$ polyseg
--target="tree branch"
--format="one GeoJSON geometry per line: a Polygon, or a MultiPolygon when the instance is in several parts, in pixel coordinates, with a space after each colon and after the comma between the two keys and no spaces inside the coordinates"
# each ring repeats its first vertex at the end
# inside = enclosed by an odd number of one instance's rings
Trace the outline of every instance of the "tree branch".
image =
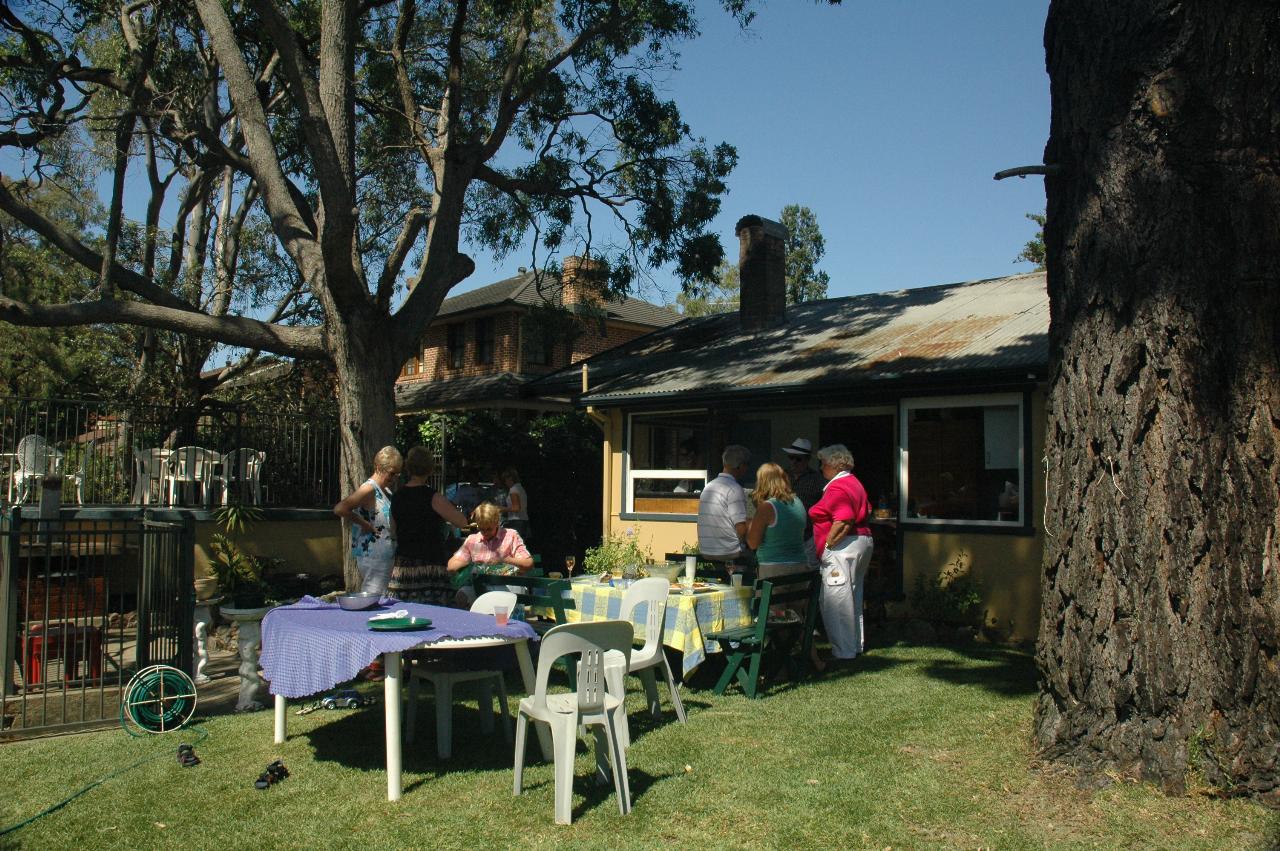
{"type": "Polygon", "coordinates": [[[326,280],[324,260],[320,253],[312,223],[303,214],[294,194],[295,188],[283,173],[265,113],[259,100],[256,77],[249,70],[221,0],[194,0],[197,11],[205,26],[211,46],[223,70],[231,100],[235,104],[255,177],[277,237],[306,279],[316,285],[326,280]]]}
{"type": "Polygon", "coordinates": [[[275,325],[239,316],[212,317],[207,314],[128,301],[102,300],[56,305],[32,305],[0,295],[0,320],[23,326],[66,327],[100,324],[130,324],[173,331],[236,346],[259,349],[302,358],[323,359],[328,358],[320,328],[275,325]]]}
{"type": "Polygon", "coordinates": [[[388,308],[393,287],[407,257],[429,217],[428,211],[415,207],[408,212],[401,231],[386,260],[377,287],[376,301],[380,311],[388,308]]]}
{"type": "MultiPolygon", "coordinates": [[[[88,247],[13,194],[10,181],[0,175],[0,209],[48,241],[77,263],[96,274],[103,266],[103,257],[88,247]]],[[[111,268],[111,276],[116,285],[158,305],[182,311],[196,311],[195,306],[153,283],[137,273],[115,263],[111,268]]]]}

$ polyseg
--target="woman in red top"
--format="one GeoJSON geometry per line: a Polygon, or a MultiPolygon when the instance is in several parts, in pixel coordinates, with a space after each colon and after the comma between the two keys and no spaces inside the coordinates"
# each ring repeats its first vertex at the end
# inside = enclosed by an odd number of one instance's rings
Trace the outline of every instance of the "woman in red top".
{"type": "Polygon", "coordinates": [[[845,445],[835,444],[821,449],[817,453],[822,474],[828,481],[821,499],[809,511],[823,582],[820,610],[835,659],[852,660],[863,650],[863,592],[872,549],[872,540],[866,523],[871,509],[864,487],[852,473],[855,460],[845,445]]]}

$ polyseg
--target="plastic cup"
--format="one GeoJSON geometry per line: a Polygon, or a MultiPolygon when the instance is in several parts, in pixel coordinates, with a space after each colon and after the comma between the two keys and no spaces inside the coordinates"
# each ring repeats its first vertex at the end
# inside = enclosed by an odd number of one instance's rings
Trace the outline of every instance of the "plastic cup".
{"type": "Polygon", "coordinates": [[[684,584],[691,585],[694,583],[696,574],[696,556],[690,555],[685,558],[684,584]]]}
{"type": "Polygon", "coordinates": [[[730,583],[732,587],[737,588],[742,587],[743,581],[743,574],[734,572],[730,577],[730,583]]]}
{"type": "Polygon", "coordinates": [[[497,626],[502,627],[508,625],[509,615],[508,607],[504,606],[494,606],[494,612],[495,620],[497,626]]]}

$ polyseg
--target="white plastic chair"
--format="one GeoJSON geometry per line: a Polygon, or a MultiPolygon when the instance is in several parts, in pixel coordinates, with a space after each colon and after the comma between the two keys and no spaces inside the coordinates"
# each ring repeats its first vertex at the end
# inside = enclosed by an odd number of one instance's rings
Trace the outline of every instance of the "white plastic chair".
{"type": "MultiPolygon", "coordinates": [[[[686,715],[674,677],[663,649],[665,619],[670,583],[664,578],[653,577],[638,580],[627,591],[620,606],[620,619],[632,622],[635,609],[645,605],[645,639],[643,647],[632,652],[628,662],[621,654],[611,653],[606,655],[605,664],[611,692],[623,694],[625,677],[628,673],[637,675],[642,681],[651,713],[656,716],[661,714],[660,700],[655,671],[659,668],[664,672],[678,720],[686,724],[686,715]]],[[[629,747],[629,737],[623,740],[624,747],[629,747]]]]}
{"type": "MultiPolygon", "coordinates": [[[[424,680],[429,681],[433,687],[437,734],[437,754],[442,761],[451,757],[452,732],[452,695],[455,684],[466,682],[477,682],[479,690],[478,706],[480,714],[482,733],[493,733],[492,700],[492,687],[497,686],[505,738],[509,745],[512,741],[511,722],[503,672],[494,670],[448,670],[425,665],[414,665],[409,674],[408,708],[406,713],[405,742],[411,743],[414,737],[419,684],[424,680]]],[[[490,591],[477,598],[470,608],[473,613],[492,615],[496,606],[505,606],[509,614],[514,611],[517,600],[516,594],[505,591],[490,591]]]]}
{"type": "Polygon", "coordinates": [[[165,459],[163,476],[165,493],[169,505],[178,505],[177,497],[180,489],[183,485],[200,486],[200,499],[208,506],[211,501],[211,486],[214,465],[221,459],[215,451],[193,446],[184,446],[176,449],[165,459]]]}
{"type": "Polygon", "coordinates": [[[168,450],[160,448],[144,449],[134,446],[133,455],[134,483],[132,501],[133,505],[149,505],[153,500],[161,502],[161,490],[164,462],[169,454],[168,450]]]}
{"type": "Polygon", "coordinates": [[[43,436],[36,434],[29,434],[19,441],[16,449],[15,466],[11,479],[11,489],[16,487],[18,494],[16,503],[24,503],[31,486],[47,475],[56,475],[60,470],[63,454],[56,449],[51,447],[43,436]]]}
{"type": "Polygon", "coordinates": [[[241,448],[227,453],[221,457],[221,473],[215,477],[221,485],[221,501],[223,505],[228,504],[230,494],[234,483],[241,482],[242,493],[247,493],[253,506],[261,504],[261,470],[265,460],[266,452],[247,448],[241,448]]]}
{"type": "Polygon", "coordinates": [[[577,738],[579,725],[595,727],[596,759],[600,770],[611,769],[620,812],[623,816],[632,810],[625,752],[621,740],[627,724],[623,693],[611,693],[604,676],[604,656],[610,651],[616,651],[629,660],[634,633],[633,625],[624,621],[595,621],[557,626],[544,634],[539,651],[539,661],[534,694],[520,700],[517,719],[514,764],[514,795],[521,795],[528,721],[545,722],[551,727],[554,755],[554,807],[556,824],[570,824],[572,820],[572,786],[577,738]],[[555,662],[566,654],[580,656],[577,666],[577,691],[566,694],[547,694],[548,677],[555,662]],[[607,746],[607,764],[603,755],[607,746]]]}

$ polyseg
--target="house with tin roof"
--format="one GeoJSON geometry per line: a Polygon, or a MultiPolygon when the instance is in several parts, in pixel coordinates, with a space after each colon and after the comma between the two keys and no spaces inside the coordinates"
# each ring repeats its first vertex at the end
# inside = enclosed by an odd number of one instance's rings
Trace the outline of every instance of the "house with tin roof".
{"type": "Polygon", "coordinates": [[[657,557],[697,541],[696,516],[701,488],[721,470],[720,453],[728,443],[751,448],[752,465],[786,459],[781,449],[800,437],[819,447],[842,442],[853,452],[857,474],[877,509],[873,526],[876,549],[867,593],[908,605],[917,581],[934,582],[944,572],[964,573],[981,584],[986,622],[1013,639],[1034,639],[1038,628],[1043,496],[1042,467],[1049,314],[1045,275],[1038,273],[785,305],[784,230],[779,224],[750,215],[739,222],[741,293],[739,312],[683,319],[531,383],[525,391],[545,400],[576,404],[592,413],[604,430],[604,528],[614,533],[630,528],[657,557]]]}
{"type": "Polygon", "coordinates": [[[531,395],[524,390],[527,382],[678,321],[680,316],[671,310],[639,299],[603,300],[589,284],[591,276],[601,270],[597,260],[567,257],[560,278],[531,271],[444,300],[433,322],[426,329],[420,348],[404,365],[395,387],[397,414],[404,416],[442,410],[487,407],[534,410],[568,409],[568,400],[531,395]]]}

